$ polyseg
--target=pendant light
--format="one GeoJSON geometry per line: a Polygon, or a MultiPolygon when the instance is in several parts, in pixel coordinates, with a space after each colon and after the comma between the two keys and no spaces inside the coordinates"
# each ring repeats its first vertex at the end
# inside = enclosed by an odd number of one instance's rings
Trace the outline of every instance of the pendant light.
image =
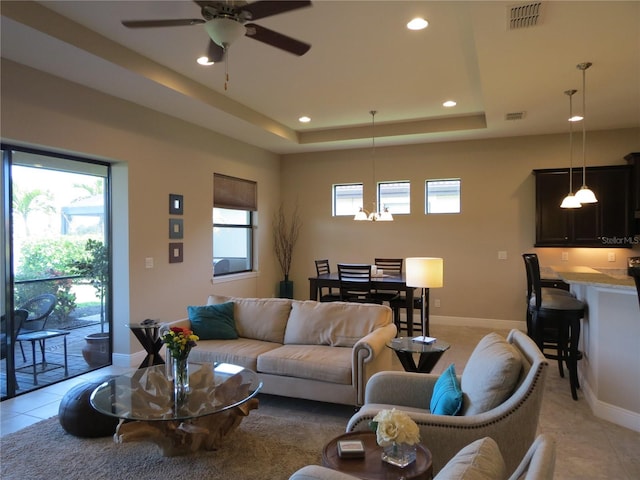
{"type": "Polygon", "coordinates": [[[572,89],[564,92],[569,98],[569,157],[570,161],[569,178],[569,193],[563,200],[561,204],[561,208],[568,209],[581,208],[581,203],[576,198],[573,193],[572,180],[573,147],[573,121],[574,123],[572,104],[572,97],[578,90],[572,89]]]}
{"type": "MultiPolygon", "coordinates": [[[[393,221],[392,215],[386,207],[379,211],[376,206],[378,202],[373,202],[373,210],[370,212],[363,207],[361,207],[354,217],[354,221],[393,221]]],[[[374,187],[377,191],[376,183],[375,168],[375,118],[376,110],[370,110],[370,114],[372,118],[372,166],[374,187]]]]}
{"type": "Polygon", "coordinates": [[[585,102],[586,94],[586,70],[593,64],[589,62],[585,62],[577,65],[577,68],[582,71],[582,118],[582,144],[583,166],[583,181],[582,186],[575,196],[578,201],[582,204],[589,203],[595,203],[598,201],[593,191],[588,188],[586,184],[586,124],[585,126],[586,118],[586,100],[585,102]]]}

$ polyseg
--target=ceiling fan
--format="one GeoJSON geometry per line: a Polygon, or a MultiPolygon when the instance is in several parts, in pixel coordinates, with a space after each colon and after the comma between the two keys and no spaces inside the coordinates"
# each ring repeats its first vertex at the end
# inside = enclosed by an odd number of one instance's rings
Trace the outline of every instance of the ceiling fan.
{"type": "Polygon", "coordinates": [[[189,26],[203,24],[211,40],[208,49],[207,55],[210,61],[217,62],[222,61],[226,50],[232,43],[243,35],[299,56],[303,55],[310,49],[311,45],[300,41],[256,24],[247,22],[310,6],[312,1],[287,0],[283,1],[262,0],[251,3],[247,3],[243,1],[203,1],[193,0],[201,9],[202,18],[188,19],[144,20],[131,20],[121,21],[126,28],[149,28],[158,27],[189,26]]]}

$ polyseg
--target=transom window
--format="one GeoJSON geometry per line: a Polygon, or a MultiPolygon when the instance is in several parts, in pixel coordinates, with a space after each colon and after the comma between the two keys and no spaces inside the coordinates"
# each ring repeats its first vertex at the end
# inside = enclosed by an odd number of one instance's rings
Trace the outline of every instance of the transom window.
{"type": "Polygon", "coordinates": [[[441,179],[439,180],[427,180],[425,183],[425,200],[426,198],[425,213],[428,214],[455,213],[460,213],[461,184],[460,179],[441,179]]]}
{"type": "Polygon", "coordinates": [[[333,216],[354,216],[363,205],[363,183],[357,183],[355,184],[341,184],[333,185],[333,216]]]}
{"type": "Polygon", "coordinates": [[[382,182],[378,184],[378,201],[379,211],[387,207],[391,214],[410,214],[410,182],[406,181],[397,181],[395,182],[382,182]]]}

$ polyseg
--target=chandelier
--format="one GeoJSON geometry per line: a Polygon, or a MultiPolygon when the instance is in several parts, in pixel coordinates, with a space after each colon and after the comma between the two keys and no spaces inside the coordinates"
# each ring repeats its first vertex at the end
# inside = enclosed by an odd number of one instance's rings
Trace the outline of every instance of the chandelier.
{"type": "MultiPolygon", "coordinates": [[[[372,202],[373,208],[370,212],[363,207],[361,207],[354,217],[354,221],[393,221],[393,217],[386,206],[378,211],[377,202],[372,202]]],[[[375,118],[376,110],[371,110],[370,112],[372,119],[372,151],[371,155],[372,159],[373,184],[377,191],[375,169],[375,118]]]]}

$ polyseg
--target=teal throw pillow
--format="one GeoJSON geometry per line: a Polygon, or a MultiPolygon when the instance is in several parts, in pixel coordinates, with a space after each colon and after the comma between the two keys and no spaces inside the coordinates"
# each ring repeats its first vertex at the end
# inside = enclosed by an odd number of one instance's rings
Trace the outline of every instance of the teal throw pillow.
{"type": "Polygon", "coordinates": [[[234,339],[238,338],[234,317],[234,306],[233,301],[221,304],[201,306],[187,306],[188,314],[193,332],[202,340],[225,339],[234,339]]]}
{"type": "Polygon", "coordinates": [[[454,364],[451,364],[442,374],[435,383],[430,405],[430,410],[432,414],[443,415],[456,415],[461,409],[463,401],[463,395],[458,380],[456,376],[454,364]]]}

